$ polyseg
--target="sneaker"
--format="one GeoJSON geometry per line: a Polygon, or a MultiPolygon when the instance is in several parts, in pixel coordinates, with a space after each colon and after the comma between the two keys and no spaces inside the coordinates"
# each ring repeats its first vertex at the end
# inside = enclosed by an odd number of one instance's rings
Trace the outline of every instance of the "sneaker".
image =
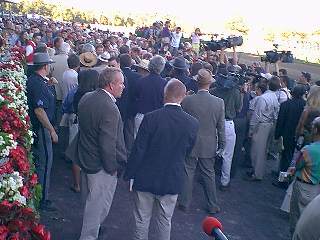
{"type": "Polygon", "coordinates": [[[53,212],[58,210],[50,200],[46,200],[40,203],[40,210],[44,211],[53,212]]]}

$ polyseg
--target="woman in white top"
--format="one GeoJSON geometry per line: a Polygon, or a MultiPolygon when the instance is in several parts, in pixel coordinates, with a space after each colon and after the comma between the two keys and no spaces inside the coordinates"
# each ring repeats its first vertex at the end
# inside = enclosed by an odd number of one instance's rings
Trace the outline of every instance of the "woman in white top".
{"type": "Polygon", "coordinates": [[[201,33],[199,28],[196,28],[194,33],[191,34],[192,47],[194,51],[198,54],[199,54],[200,46],[200,39],[201,33]]]}

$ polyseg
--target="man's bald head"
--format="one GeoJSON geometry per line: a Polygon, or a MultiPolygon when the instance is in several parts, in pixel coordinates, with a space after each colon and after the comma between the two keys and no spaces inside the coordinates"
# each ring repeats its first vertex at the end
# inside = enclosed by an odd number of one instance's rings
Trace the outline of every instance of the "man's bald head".
{"type": "Polygon", "coordinates": [[[165,87],[164,92],[164,102],[167,103],[176,103],[180,104],[185,96],[186,96],[186,88],[184,84],[180,81],[178,79],[174,79],[174,78],[170,80],[165,87]]]}

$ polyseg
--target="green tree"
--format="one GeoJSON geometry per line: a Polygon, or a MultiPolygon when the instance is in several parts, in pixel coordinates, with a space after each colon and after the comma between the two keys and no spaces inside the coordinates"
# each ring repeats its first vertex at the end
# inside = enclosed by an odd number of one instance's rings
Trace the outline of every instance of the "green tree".
{"type": "Polygon", "coordinates": [[[245,21],[242,17],[237,17],[232,19],[226,23],[226,28],[230,30],[244,35],[248,35],[249,31],[250,30],[245,21]]]}

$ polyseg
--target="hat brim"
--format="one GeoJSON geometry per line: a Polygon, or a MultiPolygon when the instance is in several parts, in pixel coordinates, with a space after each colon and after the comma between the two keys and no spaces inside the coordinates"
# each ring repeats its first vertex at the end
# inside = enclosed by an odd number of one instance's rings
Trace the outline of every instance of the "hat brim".
{"type": "Polygon", "coordinates": [[[172,66],[174,68],[182,70],[185,70],[189,68],[188,64],[187,64],[183,67],[176,66],[174,63],[174,60],[170,61],[169,62],[170,66],[172,66]]]}
{"type": "Polygon", "coordinates": [[[51,60],[47,62],[33,63],[29,63],[26,65],[35,66],[46,65],[51,64],[56,62],[51,60]]]}
{"type": "Polygon", "coordinates": [[[80,57],[80,62],[83,66],[88,67],[92,67],[96,65],[97,63],[98,58],[91,59],[93,60],[90,62],[86,62],[83,57],[80,57]]]}

